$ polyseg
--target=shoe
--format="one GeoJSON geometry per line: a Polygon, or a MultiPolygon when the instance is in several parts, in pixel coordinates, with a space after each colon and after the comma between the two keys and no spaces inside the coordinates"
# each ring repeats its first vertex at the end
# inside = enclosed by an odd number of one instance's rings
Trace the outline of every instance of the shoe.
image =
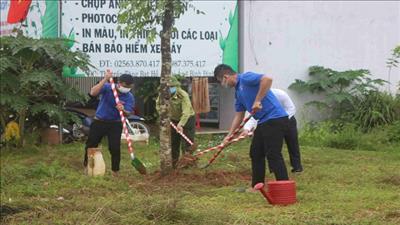
{"type": "Polygon", "coordinates": [[[303,172],[303,168],[298,168],[296,169],[292,169],[291,172],[294,173],[299,173],[303,172]]]}
{"type": "Polygon", "coordinates": [[[119,176],[119,172],[117,171],[112,171],[112,176],[114,177],[118,177],[119,176]]]}

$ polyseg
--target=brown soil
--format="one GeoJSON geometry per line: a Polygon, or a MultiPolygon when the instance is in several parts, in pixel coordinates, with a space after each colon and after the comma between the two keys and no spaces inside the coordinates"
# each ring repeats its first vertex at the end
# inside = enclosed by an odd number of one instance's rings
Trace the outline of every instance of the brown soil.
{"type": "Polygon", "coordinates": [[[193,173],[193,171],[175,170],[170,174],[166,176],[161,176],[159,171],[149,174],[144,177],[145,181],[140,183],[134,182],[132,185],[143,191],[148,191],[156,189],[158,190],[165,189],[167,190],[173,187],[182,186],[188,186],[199,185],[219,187],[228,186],[233,185],[239,181],[244,181],[248,182],[252,179],[249,171],[238,171],[233,172],[220,170],[221,171],[206,171],[202,173],[193,173]]]}
{"type": "Polygon", "coordinates": [[[195,157],[190,154],[186,154],[181,157],[181,158],[178,162],[178,166],[177,164],[178,169],[183,169],[191,167],[195,167],[197,166],[197,162],[198,158],[195,157]]]}
{"type": "Polygon", "coordinates": [[[389,219],[393,219],[400,218],[400,210],[398,211],[394,211],[387,213],[385,217],[389,219]]]}

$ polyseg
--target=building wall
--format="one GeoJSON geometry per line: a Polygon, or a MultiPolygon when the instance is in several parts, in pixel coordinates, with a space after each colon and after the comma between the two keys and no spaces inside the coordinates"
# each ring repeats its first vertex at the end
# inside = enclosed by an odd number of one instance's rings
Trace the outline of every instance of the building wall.
{"type": "MultiPolygon", "coordinates": [[[[266,74],[274,78],[273,87],[286,90],[289,85],[296,79],[308,79],[307,70],[309,66],[318,65],[338,70],[363,69],[370,70],[374,78],[388,79],[388,69],[385,61],[390,57],[392,49],[400,43],[400,2],[391,2],[353,1],[349,2],[329,1],[318,2],[308,1],[302,2],[296,1],[292,2],[270,1],[241,1],[241,16],[240,20],[241,40],[241,71],[252,71],[266,74]]],[[[298,109],[298,118],[311,118],[305,115],[304,102],[309,101],[309,96],[300,95],[288,90],[298,109]]],[[[398,67],[391,71],[391,91],[395,92],[396,87],[400,80],[400,72],[398,67]]],[[[228,101],[234,101],[231,97],[222,96],[222,101],[226,106],[228,101]]],[[[232,118],[233,112],[221,117],[226,120],[232,118]]],[[[225,128],[226,122],[221,121],[221,128],[225,128]]],[[[311,117],[315,117],[316,113],[311,113],[311,117]]]]}
{"type": "MultiPolygon", "coordinates": [[[[298,94],[286,88],[296,79],[308,79],[307,70],[310,66],[318,65],[338,70],[361,69],[369,69],[374,77],[388,80],[388,69],[385,61],[390,57],[391,51],[396,45],[400,44],[400,2],[393,1],[389,2],[355,1],[348,2],[330,1],[318,2],[306,1],[302,2],[262,1],[239,1],[240,51],[240,72],[251,71],[267,74],[273,78],[273,87],[287,90],[293,99],[298,109],[297,118],[301,120],[319,117],[317,112],[310,113],[303,107],[304,103],[310,100],[310,96],[298,94]]],[[[221,90],[220,107],[220,129],[228,129],[234,114],[233,103],[234,99],[233,90],[221,90]]],[[[87,92],[96,80],[92,78],[82,78],[82,80],[70,80],[87,92]]],[[[394,68],[391,73],[391,92],[395,92],[396,86],[400,81],[400,68],[394,68]]],[[[390,87],[385,85],[386,90],[390,87]]]]}

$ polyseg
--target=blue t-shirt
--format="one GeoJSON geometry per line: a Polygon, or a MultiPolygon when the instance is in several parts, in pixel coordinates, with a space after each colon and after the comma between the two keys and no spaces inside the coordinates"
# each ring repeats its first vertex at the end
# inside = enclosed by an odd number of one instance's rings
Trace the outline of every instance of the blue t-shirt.
{"type": "MultiPolygon", "coordinates": [[[[115,121],[120,120],[120,116],[118,111],[116,107],[116,104],[112,89],[110,83],[106,83],[102,88],[100,92],[100,101],[96,111],[96,117],[101,120],[115,121]]],[[[124,110],[130,112],[134,111],[133,110],[134,102],[135,102],[133,94],[129,92],[127,93],[120,93],[119,91],[118,96],[120,101],[124,106],[124,110]]]]}
{"type": "MultiPolygon", "coordinates": [[[[236,112],[241,112],[246,111],[251,112],[255,99],[259,89],[261,77],[264,75],[251,72],[247,72],[242,74],[238,74],[237,79],[237,83],[235,89],[235,106],[236,112]]],[[[263,123],[271,119],[279,118],[288,116],[288,115],[283,108],[273,93],[269,90],[261,101],[262,109],[255,114],[254,118],[258,120],[258,124],[263,123]]]]}

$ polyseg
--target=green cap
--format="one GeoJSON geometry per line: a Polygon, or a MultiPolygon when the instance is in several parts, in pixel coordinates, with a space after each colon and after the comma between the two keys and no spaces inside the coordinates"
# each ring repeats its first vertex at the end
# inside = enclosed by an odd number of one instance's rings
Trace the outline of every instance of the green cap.
{"type": "Polygon", "coordinates": [[[176,76],[171,76],[171,81],[169,86],[180,87],[181,85],[181,84],[178,80],[176,76]]]}

